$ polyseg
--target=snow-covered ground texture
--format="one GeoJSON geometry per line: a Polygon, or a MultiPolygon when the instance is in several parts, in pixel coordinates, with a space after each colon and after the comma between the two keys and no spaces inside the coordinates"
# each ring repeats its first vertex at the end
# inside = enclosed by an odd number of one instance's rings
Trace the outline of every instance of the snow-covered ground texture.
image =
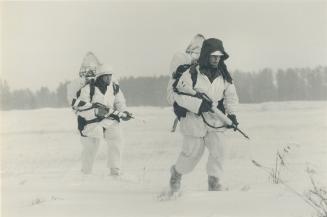
{"type": "Polygon", "coordinates": [[[2,183],[1,196],[1,216],[6,217],[18,216],[25,217],[67,216],[118,217],[122,216],[135,217],[141,216],[154,217],[180,217],[191,216],[206,217],[271,216],[300,217],[317,216],[316,211],[292,190],[302,195],[312,187],[307,170],[309,168],[319,186],[327,186],[327,102],[273,102],[253,105],[240,105],[238,116],[240,126],[251,138],[250,142],[234,131],[226,132],[226,146],[225,175],[222,182],[226,190],[218,192],[207,192],[206,152],[199,164],[192,173],[183,177],[181,197],[167,201],[159,201],[156,196],[168,186],[169,170],[179,154],[182,138],[180,134],[170,132],[174,117],[170,108],[139,107],[129,108],[140,121],[133,120],[123,124],[125,139],[125,147],[123,157],[123,167],[124,175],[119,180],[110,177],[106,168],[106,145],[102,144],[97,156],[93,175],[87,176],[80,174],[80,150],[79,135],[76,129],[76,119],[70,109],[44,109],[24,111],[11,111],[1,112],[1,179],[2,183]],[[264,170],[251,163],[252,158],[264,166],[275,168],[277,150],[283,155],[285,166],[281,166],[279,175],[283,182],[279,184],[272,183],[272,179],[264,170]],[[288,152],[283,151],[289,146],[288,152]]]}

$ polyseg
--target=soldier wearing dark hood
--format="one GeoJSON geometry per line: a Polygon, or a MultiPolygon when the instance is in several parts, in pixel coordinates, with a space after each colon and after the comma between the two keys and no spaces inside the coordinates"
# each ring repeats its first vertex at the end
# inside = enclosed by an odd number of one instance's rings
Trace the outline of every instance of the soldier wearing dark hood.
{"type": "Polygon", "coordinates": [[[212,80],[217,77],[221,75],[227,82],[232,83],[232,79],[229,72],[228,73],[227,67],[224,61],[229,58],[229,55],[226,53],[221,40],[213,38],[204,41],[199,59],[199,63],[200,69],[201,72],[206,74],[210,80],[212,80]],[[215,59],[216,61],[212,60],[215,59]]]}
{"type": "Polygon", "coordinates": [[[202,157],[205,147],[209,150],[209,155],[206,169],[208,177],[208,191],[218,191],[222,189],[221,182],[223,173],[224,147],[224,131],[227,129],[222,120],[212,112],[213,108],[217,108],[228,116],[236,126],[238,124],[235,113],[238,102],[238,97],[231,76],[226,67],[225,61],[229,56],[225,50],[222,41],[211,37],[203,42],[198,63],[199,64],[191,66],[189,70],[183,73],[179,79],[175,89],[174,97],[178,110],[176,115],[180,118],[180,129],[183,136],[183,145],[182,150],[176,162],[171,168],[170,188],[172,192],[177,192],[180,188],[182,176],[192,171],[202,157]]]}

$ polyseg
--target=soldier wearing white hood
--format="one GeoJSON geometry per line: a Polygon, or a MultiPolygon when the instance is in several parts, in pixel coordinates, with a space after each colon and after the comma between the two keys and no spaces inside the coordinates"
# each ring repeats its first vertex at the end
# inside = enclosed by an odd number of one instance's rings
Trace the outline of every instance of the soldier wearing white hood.
{"type": "Polygon", "coordinates": [[[81,67],[79,74],[79,77],[75,79],[68,83],[67,90],[67,99],[73,108],[75,103],[77,105],[76,101],[77,97],[76,93],[84,86],[94,80],[96,75],[96,72],[99,71],[100,64],[99,64],[95,62],[91,62],[86,66],[81,67]]]}
{"type": "Polygon", "coordinates": [[[231,126],[224,126],[220,118],[211,112],[217,108],[228,116],[236,127],[238,124],[235,113],[238,100],[234,84],[230,75],[224,62],[229,57],[224,49],[222,41],[218,39],[211,38],[203,41],[199,59],[197,64],[192,65],[188,70],[181,74],[172,87],[168,87],[168,99],[174,100],[174,111],[180,122],[180,129],[183,136],[183,143],[182,150],[176,162],[171,169],[170,187],[172,192],[177,192],[180,188],[182,176],[192,171],[202,157],[205,147],[209,150],[209,155],[207,163],[208,187],[208,191],[217,191],[221,190],[221,179],[223,171],[224,149],[224,130],[231,126]]]}
{"type": "Polygon", "coordinates": [[[95,77],[91,79],[76,93],[76,97],[73,101],[72,105],[78,116],[78,126],[81,136],[80,140],[83,147],[81,156],[82,164],[82,172],[86,174],[91,174],[96,155],[101,139],[105,140],[107,144],[107,166],[110,170],[110,175],[119,175],[121,167],[121,158],[123,143],[122,133],[120,127],[120,120],[128,120],[132,117],[130,113],[126,111],[126,104],[124,96],[117,82],[112,79],[112,71],[110,67],[106,65],[101,65],[94,73],[95,77]]]}

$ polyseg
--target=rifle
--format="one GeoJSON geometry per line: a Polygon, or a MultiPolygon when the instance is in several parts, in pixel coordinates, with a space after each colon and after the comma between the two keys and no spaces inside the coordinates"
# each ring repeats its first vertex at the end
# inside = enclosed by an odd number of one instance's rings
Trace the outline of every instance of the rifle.
{"type": "Polygon", "coordinates": [[[94,109],[94,118],[100,118],[106,119],[104,118],[113,119],[116,117],[116,121],[118,116],[119,120],[121,118],[129,118],[140,122],[144,124],[145,122],[146,124],[146,120],[136,117],[131,113],[121,112],[117,110],[111,109],[100,103],[91,103],[87,102],[81,107],[83,108],[73,107],[73,109],[76,113],[81,112],[88,111],[94,109]]]}
{"type": "Polygon", "coordinates": [[[171,131],[171,132],[175,132],[176,130],[176,128],[178,124],[178,120],[177,116],[174,120],[173,125],[171,131]]]}
{"type": "Polygon", "coordinates": [[[222,112],[217,108],[216,103],[213,103],[213,101],[204,93],[198,93],[197,95],[201,98],[206,100],[212,103],[213,106],[212,105],[211,112],[212,112],[224,123],[226,127],[235,129],[233,130],[236,131],[237,131],[242,134],[245,138],[250,139],[249,136],[240,129],[222,112]]]}
{"type": "MultiPolygon", "coordinates": [[[[212,103],[212,106],[210,110],[213,113],[222,121],[225,127],[234,129],[234,131],[237,131],[243,135],[246,139],[250,139],[248,135],[240,129],[223,113],[217,108],[216,103],[215,103],[204,93],[197,92],[193,89],[189,88],[187,92],[191,92],[191,94],[187,93],[184,95],[191,95],[198,98],[206,100],[212,103]]],[[[178,120],[177,117],[174,121],[174,124],[172,129],[171,132],[175,132],[177,125],[178,120]]],[[[185,89],[185,86],[182,88],[185,89]]],[[[182,92],[179,93],[183,94],[182,92]]]]}
{"type": "Polygon", "coordinates": [[[242,134],[245,138],[250,139],[249,136],[240,129],[224,114],[218,109],[217,109],[214,105],[211,110],[215,115],[217,115],[220,120],[222,120],[227,128],[233,128],[235,132],[236,131],[237,131],[242,134]]]}
{"type": "Polygon", "coordinates": [[[118,119],[122,118],[123,120],[128,118],[128,120],[131,119],[135,119],[135,118],[132,113],[126,112],[125,111],[123,112],[117,110],[111,109],[100,103],[94,103],[93,105],[92,103],[92,108],[94,108],[95,116],[105,118],[111,118],[115,119],[118,118],[118,119]]]}

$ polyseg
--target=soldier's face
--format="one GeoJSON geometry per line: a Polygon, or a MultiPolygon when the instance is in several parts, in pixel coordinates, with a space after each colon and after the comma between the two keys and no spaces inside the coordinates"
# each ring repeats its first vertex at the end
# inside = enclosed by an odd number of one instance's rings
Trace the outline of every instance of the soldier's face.
{"type": "Polygon", "coordinates": [[[210,55],[209,59],[209,63],[211,67],[216,68],[218,67],[219,62],[221,58],[221,56],[215,55],[210,55]]]}

